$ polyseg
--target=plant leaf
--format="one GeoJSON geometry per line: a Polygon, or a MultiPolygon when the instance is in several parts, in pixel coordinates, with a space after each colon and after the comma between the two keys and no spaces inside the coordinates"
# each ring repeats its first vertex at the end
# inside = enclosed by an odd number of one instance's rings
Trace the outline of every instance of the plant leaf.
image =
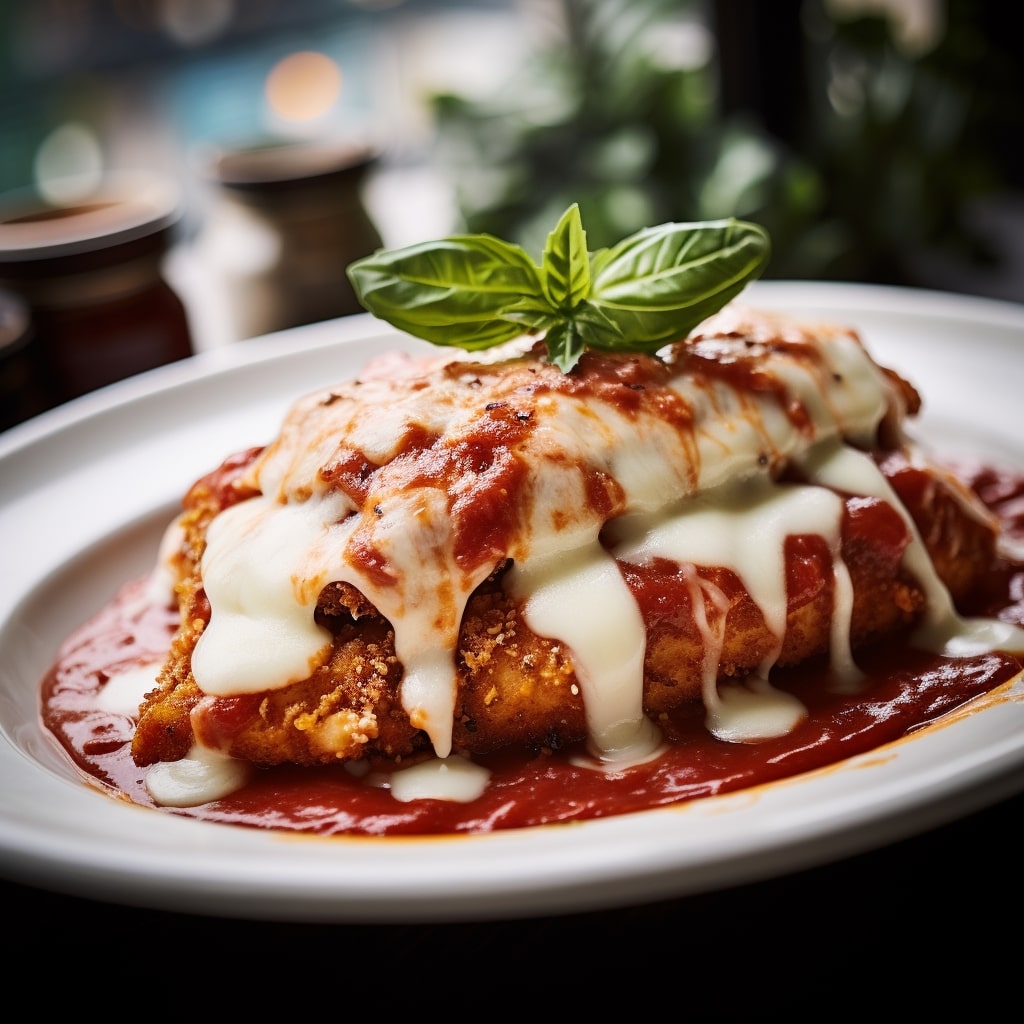
{"type": "Polygon", "coordinates": [[[585,348],[583,338],[573,320],[560,320],[552,326],[545,337],[549,359],[564,372],[568,373],[576,364],[582,355],[585,348]]]}
{"type": "Polygon", "coordinates": [[[692,223],[670,223],[639,231],[613,247],[589,255],[578,205],[569,206],[547,239],[540,267],[518,246],[487,235],[463,235],[379,253],[350,264],[347,274],[362,304],[370,312],[406,332],[437,344],[473,350],[491,347],[527,332],[544,333],[550,360],[568,373],[586,348],[651,352],[688,334],[695,326],[726,304],[763,271],[771,252],[767,233],[758,225],[733,219],[692,223]]]}
{"type": "Polygon", "coordinates": [[[683,336],[741,292],[751,280],[760,276],[769,259],[770,245],[766,231],[756,224],[729,219],[696,223],[669,223],[640,231],[611,248],[596,253],[592,260],[592,289],[590,300],[614,323],[625,341],[648,352],[683,336]]]}
{"type": "Polygon", "coordinates": [[[476,349],[489,347],[521,334],[519,323],[503,316],[525,297],[542,294],[539,270],[521,248],[487,235],[467,235],[381,252],[350,264],[347,274],[366,310],[407,332],[434,343],[476,349]]]}
{"type": "Polygon", "coordinates": [[[591,286],[590,256],[586,248],[586,236],[583,228],[578,204],[572,204],[562,217],[556,229],[549,234],[542,259],[542,281],[546,298],[553,309],[570,313],[578,303],[586,299],[590,292],[591,286]]]}

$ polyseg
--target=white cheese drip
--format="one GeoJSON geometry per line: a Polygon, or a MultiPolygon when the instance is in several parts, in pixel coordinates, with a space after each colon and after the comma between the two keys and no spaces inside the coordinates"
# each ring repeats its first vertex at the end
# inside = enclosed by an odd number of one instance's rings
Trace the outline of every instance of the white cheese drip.
{"type": "Polygon", "coordinates": [[[582,693],[592,754],[599,760],[612,762],[633,761],[644,758],[660,744],[660,735],[642,710],[643,664],[647,635],[640,612],[613,558],[596,542],[565,554],[530,561],[512,568],[508,580],[511,593],[525,600],[523,618],[537,634],[557,638],[572,650],[574,668],[582,693]]]}
{"type": "Polygon", "coordinates": [[[178,581],[180,574],[178,562],[180,549],[184,536],[184,529],[179,518],[175,520],[167,526],[161,539],[157,560],[149,576],[143,597],[144,601],[154,607],[173,606],[175,602],[175,585],[178,581]]]}
{"type": "Polygon", "coordinates": [[[313,613],[319,588],[309,584],[324,573],[307,555],[331,525],[321,501],[279,505],[272,497],[257,497],[228,508],[210,523],[207,547],[202,560],[203,582],[214,614],[191,655],[193,674],[204,692],[215,697],[266,691],[307,678],[328,652],[332,634],[314,621],[313,613]]]}
{"type": "Polygon", "coordinates": [[[251,766],[244,762],[231,758],[212,750],[195,745],[186,757],[174,762],[160,762],[150,766],[145,773],[145,787],[157,805],[171,807],[189,807],[198,806],[227,796],[243,787],[251,775],[251,766]]]}
{"type": "Polygon", "coordinates": [[[923,619],[914,636],[914,643],[928,650],[953,657],[967,657],[998,649],[1017,654],[1024,653],[1024,629],[998,620],[961,617],[955,609],[950,593],[938,576],[916,524],[872,459],[863,452],[835,445],[811,451],[802,461],[804,469],[823,485],[839,488],[864,496],[876,497],[889,503],[903,518],[911,537],[903,557],[903,563],[925,592],[926,606],[923,619]]]}
{"type": "Polygon", "coordinates": [[[96,705],[99,709],[137,719],[140,706],[146,694],[154,688],[162,666],[158,661],[124,669],[111,676],[97,693],[96,705]]]}
{"type": "Polygon", "coordinates": [[[258,496],[227,509],[211,523],[201,571],[214,614],[192,653],[192,670],[202,690],[212,697],[261,692],[307,678],[329,651],[330,633],[313,620],[317,597],[327,582],[350,582],[390,621],[401,625],[395,631],[396,654],[404,666],[403,703],[413,723],[429,733],[440,757],[450,752],[454,699],[454,649],[465,602],[489,571],[484,566],[476,577],[455,572],[439,580],[436,566],[451,566],[445,495],[434,488],[421,488],[389,501],[386,526],[377,535],[377,543],[393,565],[401,567],[405,586],[381,585],[346,562],[345,548],[358,522],[331,493],[283,505],[271,497],[258,496]],[[418,532],[397,528],[407,522],[426,524],[418,532]]]}
{"type": "MultiPolygon", "coordinates": [[[[786,394],[731,386],[721,378],[679,373],[669,384],[692,415],[692,429],[652,411],[631,410],[565,389],[535,391],[531,373],[491,373],[480,367],[421,376],[416,382],[368,379],[300,400],[247,481],[263,493],[221,513],[210,528],[202,573],[213,616],[192,657],[194,676],[204,693],[221,696],[279,688],[309,675],[326,654],[329,635],[313,621],[318,593],[330,582],[350,582],[372,603],[394,628],[396,653],[404,668],[401,700],[412,721],[428,733],[439,758],[450,754],[456,685],[455,646],[466,601],[494,566],[457,564],[451,526],[451,496],[441,486],[413,485],[390,469],[408,436],[472,438],[483,403],[530,402],[530,427],[516,447],[531,484],[508,511],[515,525],[507,555],[516,561],[511,580],[532,630],[569,647],[583,692],[592,750],[600,758],[629,760],[657,742],[642,710],[644,631],[639,612],[612,558],[670,557],[680,563],[730,566],[740,575],[781,646],[786,612],[783,546],[788,532],[819,533],[832,551],[836,600],[831,647],[833,672],[848,684],[858,676],[849,648],[850,583],[838,551],[842,502],[829,488],[883,496],[900,508],[878,471],[841,442],[871,444],[885,415],[903,413],[899,392],[850,333],[819,330],[814,336],[814,358],[770,346],[759,354],[758,371],[786,386],[786,394]],[[362,510],[330,489],[328,468],[346,452],[357,452],[380,469],[362,510]],[[604,520],[587,487],[602,473],[621,491],[622,516],[610,554],[597,542],[604,520]],[[786,460],[802,460],[812,485],[774,484],[770,472],[786,460]],[[389,578],[374,575],[351,549],[356,535],[380,555],[389,578]],[[806,410],[805,422],[795,422],[786,412],[796,405],[806,410]]],[[[779,646],[743,691],[720,692],[715,684],[722,618],[711,588],[694,578],[695,607],[708,639],[703,689],[711,729],[728,739],[749,739],[786,730],[804,711],[766,682],[779,646]]],[[[927,591],[929,609],[922,635],[952,652],[969,643],[1016,644],[1018,629],[966,624],[956,617],[915,532],[906,561],[927,591]]],[[[714,344],[745,356],[745,338],[725,333],[714,344]]]]}
{"type": "Polygon", "coordinates": [[[435,799],[453,802],[467,803],[479,797],[486,788],[490,775],[488,770],[456,755],[443,759],[434,758],[390,774],[389,778],[391,795],[400,802],[409,802],[420,799],[435,799]]]}
{"type": "Polygon", "coordinates": [[[689,499],[673,514],[622,521],[615,526],[614,556],[639,565],[661,558],[686,566],[706,565],[731,569],[743,582],[775,640],[775,646],[759,667],[757,695],[761,715],[750,714],[752,703],[735,697],[728,704],[721,699],[717,685],[718,665],[724,622],[719,601],[710,626],[704,602],[705,588],[694,583],[690,589],[707,642],[703,678],[703,697],[708,715],[708,728],[720,738],[753,740],[788,730],[802,714],[791,698],[780,695],[777,702],[787,708],[780,721],[778,710],[768,710],[773,692],[766,682],[784,642],[787,610],[785,540],[791,534],[814,534],[824,538],[832,556],[836,601],[832,622],[832,663],[834,672],[843,680],[858,676],[849,647],[849,622],[852,594],[848,573],[840,555],[840,530],[844,505],[841,497],[824,488],[794,484],[775,484],[763,474],[736,481],[689,499]],[[763,733],[757,723],[767,713],[763,733]]]}

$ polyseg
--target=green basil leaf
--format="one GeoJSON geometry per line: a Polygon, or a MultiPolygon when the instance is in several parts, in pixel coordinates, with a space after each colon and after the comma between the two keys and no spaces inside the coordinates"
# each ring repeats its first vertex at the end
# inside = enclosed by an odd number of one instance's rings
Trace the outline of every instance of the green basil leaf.
{"type": "Polygon", "coordinates": [[[666,224],[640,231],[611,248],[596,253],[592,260],[592,289],[590,300],[617,326],[625,342],[648,352],[683,336],[738,295],[749,282],[760,275],[769,260],[770,244],[766,231],[756,224],[729,219],[711,222],[666,224]]]}
{"type": "Polygon", "coordinates": [[[562,217],[556,229],[550,233],[542,259],[542,281],[546,298],[552,308],[569,313],[589,295],[591,287],[590,255],[586,248],[586,236],[583,228],[578,204],[573,204],[562,217]]]}
{"type": "Polygon", "coordinates": [[[522,330],[516,321],[503,318],[521,299],[542,294],[539,270],[521,248],[487,235],[467,235],[377,253],[349,265],[348,276],[363,306],[370,312],[409,333],[436,344],[475,349],[486,348],[517,336],[522,330]]]}
{"type": "Polygon", "coordinates": [[[576,365],[584,350],[584,340],[575,323],[571,320],[560,320],[548,331],[545,339],[549,358],[556,365],[564,372],[568,372],[576,365]]]}
{"type": "Polygon", "coordinates": [[[587,349],[654,352],[667,343],[684,338],[698,324],[724,306],[765,269],[770,253],[769,235],[760,226],[734,219],[693,223],[671,223],[644,229],[610,248],[589,255],[578,205],[571,205],[548,237],[539,267],[520,247],[488,235],[466,235],[380,252],[349,265],[347,273],[361,303],[370,312],[410,334],[438,344],[473,350],[490,347],[525,333],[544,334],[550,360],[568,373],[587,349]]]}

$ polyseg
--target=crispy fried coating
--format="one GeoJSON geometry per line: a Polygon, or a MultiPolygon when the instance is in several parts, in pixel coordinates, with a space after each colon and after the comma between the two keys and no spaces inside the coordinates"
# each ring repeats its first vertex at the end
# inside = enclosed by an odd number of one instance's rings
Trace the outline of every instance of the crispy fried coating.
{"type": "MultiPolygon", "coordinates": [[[[399,700],[402,668],[395,654],[393,630],[361,593],[347,584],[329,584],[320,596],[316,617],[335,636],[330,656],[307,680],[268,693],[217,699],[203,696],[190,671],[190,655],[211,613],[197,571],[206,526],[219,507],[243,496],[224,484],[239,464],[195,486],[187,497],[178,592],[182,624],[157,685],[144,703],[132,750],[138,765],[183,757],[196,739],[261,766],[287,762],[308,765],[349,760],[402,760],[430,750],[426,735],[412,726],[399,700]]],[[[501,588],[501,566],[471,597],[463,619],[457,654],[458,684],[453,751],[475,755],[510,745],[556,748],[586,738],[584,706],[569,649],[530,631],[514,601],[501,588]]],[[[774,651],[776,641],[740,580],[728,569],[667,564],[621,567],[647,626],[644,708],[652,716],[700,698],[706,639],[695,613],[695,594],[712,592],[723,620],[718,679],[747,675],[774,651]]],[[[909,532],[899,512],[877,499],[849,498],[844,521],[842,553],[854,586],[850,636],[855,650],[899,634],[915,622],[926,603],[920,585],[900,567],[909,532]]],[[[967,596],[995,555],[992,524],[975,513],[956,481],[936,471],[914,466],[896,452],[881,459],[879,465],[917,524],[939,574],[957,602],[967,596]]],[[[833,608],[832,560],[820,537],[790,537],[786,545],[788,604],[787,627],[777,665],[794,665],[828,652],[833,608]]]]}

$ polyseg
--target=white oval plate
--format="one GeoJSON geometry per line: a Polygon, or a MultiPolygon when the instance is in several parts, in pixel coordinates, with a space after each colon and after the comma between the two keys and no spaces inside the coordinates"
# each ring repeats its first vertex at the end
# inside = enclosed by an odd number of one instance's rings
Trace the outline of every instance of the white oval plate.
{"type": "MultiPolygon", "coordinates": [[[[299,394],[354,374],[369,355],[390,347],[423,348],[367,316],[356,316],[233,345],[105,388],[0,435],[0,872],[9,879],[78,895],[159,909],[277,920],[410,922],[507,918],[607,908],[760,880],[874,848],[996,802],[1024,788],[1024,683],[1019,676],[1009,690],[908,739],[830,768],[757,789],[644,813],[581,823],[468,837],[380,839],[297,836],[200,822],[122,803],[85,784],[39,724],[38,687],[61,639],[111,597],[122,582],[149,569],[163,527],[192,481],[237,449],[270,441],[285,410],[299,394]]],[[[857,326],[876,358],[902,372],[920,388],[926,404],[915,433],[947,451],[981,454],[1024,469],[1024,443],[1016,429],[1024,367],[1024,308],[998,301],[885,287],[760,281],[745,293],[745,301],[857,326]]]]}

